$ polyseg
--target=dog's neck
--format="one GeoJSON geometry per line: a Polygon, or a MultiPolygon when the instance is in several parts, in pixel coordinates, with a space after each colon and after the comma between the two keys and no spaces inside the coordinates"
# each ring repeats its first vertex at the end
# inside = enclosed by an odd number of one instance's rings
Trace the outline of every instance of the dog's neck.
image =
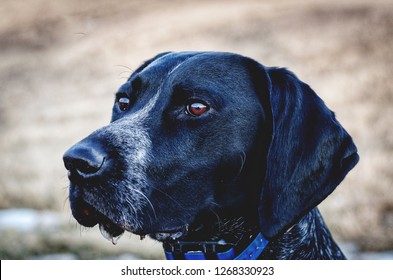
{"type": "MultiPolygon", "coordinates": [[[[314,208],[285,233],[271,240],[258,259],[345,259],[345,256],[334,241],[317,208],[314,208]]],[[[224,241],[230,243],[235,243],[243,236],[248,236],[254,234],[259,231],[258,224],[256,218],[249,218],[242,216],[235,216],[231,215],[225,216],[207,216],[203,216],[203,223],[197,223],[191,228],[189,233],[184,240],[196,242],[201,241],[215,241],[213,242],[224,241]]]]}
{"type": "Polygon", "coordinates": [[[287,232],[271,241],[261,255],[259,259],[347,259],[332,237],[330,232],[317,208],[314,208],[289,230],[287,232]]]}
{"type": "Polygon", "coordinates": [[[185,240],[190,241],[220,241],[220,240],[231,243],[235,242],[243,236],[249,234],[253,233],[258,232],[258,228],[255,226],[256,224],[249,221],[243,216],[218,216],[215,215],[211,216],[203,216],[203,222],[193,224],[190,228],[189,232],[185,239],[185,240]]]}

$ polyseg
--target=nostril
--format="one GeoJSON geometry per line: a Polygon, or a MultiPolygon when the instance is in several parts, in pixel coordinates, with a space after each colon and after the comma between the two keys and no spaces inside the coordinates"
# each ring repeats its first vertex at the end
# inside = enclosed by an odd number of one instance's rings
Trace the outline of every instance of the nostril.
{"type": "Polygon", "coordinates": [[[96,162],[92,162],[88,160],[84,159],[72,158],[70,159],[66,159],[64,160],[68,163],[65,163],[66,169],[70,171],[71,172],[76,170],[77,171],[84,174],[93,174],[100,170],[104,160],[104,157],[101,163],[96,162]]]}
{"type": "Polygon", "coordinates": [[[98,172],[102,167],[105,160],[103,153],[93,148],[78,144],[70,148],[64,155],[63,159],[65,167],[69,172],[69,174],[77,173],[82,176],[86,176],[94,174],[98,172]]]}

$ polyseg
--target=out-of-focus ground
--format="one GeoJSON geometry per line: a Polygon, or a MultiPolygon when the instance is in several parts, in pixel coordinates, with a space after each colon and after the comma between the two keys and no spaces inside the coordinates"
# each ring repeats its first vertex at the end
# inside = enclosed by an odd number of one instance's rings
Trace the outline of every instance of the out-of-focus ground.
{"type": "MultiPolygon", "coordinates": [[[[32,0],[20,1],[0,0],[0,209],[26,208],[41,210],[32,218],[27,210],[10,219],[20,224],[20,229],[0,222],[0,258],[31,258],[44,255],[54,258],[69,256],[79,258],[106,258],[111,257],[162,258],[161,245],[149,240],[140,241],[128,234],[115,247],[101,237],[97,228],[85,229],[77,225],[70,214],[67,198],[67,178],[61,156],[67,148],[98,127],[108,123],[113,101],[113,94],[139,64],[159,52],[171,50],[208,50],[236,52],[253,58],[268,66],[284,66],[296,73],[299,78],[311,85],[334,112],[339,120],[353,137],[359,149],[361,161],[332,195],[321,204],[320,208],[336,239],[351,251],[393,251],[393,0],[312,1],[308,0],[226,1],[136,0],[132,1],[110,0],[66,1],[32,0]],[[23,227],[33,219],[43,220],[48,210],[58,223],[23,227]]],[[[375,255],[361,255],[372,259],[375,255]]]]}

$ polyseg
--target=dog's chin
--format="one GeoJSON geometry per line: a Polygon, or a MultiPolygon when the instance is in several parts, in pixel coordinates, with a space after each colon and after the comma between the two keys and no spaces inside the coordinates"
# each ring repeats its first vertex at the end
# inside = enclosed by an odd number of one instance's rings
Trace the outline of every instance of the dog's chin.
{"type": "Polygon", "coordinates": [[[182,226],[157,232],[149,234],[150,237],[158,241],[164,242],[170,240],[177,240],[182,238],[187,235],[188,230],[188,226],[186,225],[184,226],[182,226]]]}
{"type": "Polygon", "coordinates": [[[99,224],[99,228],[101,233],[104,238],[112,242],[112,244],[116,245],[118,241],[121,237],[125,231],[123,228],[111,222],[102,222],[100,223],[99,224]]]}
{"type": "Polygon", "coordinates": [[[110,221],[108,221],[99,223],[99,228],[101,233],[104,238],[110,241],[115,245],[121,237],[126,230],[134,234],[139,235],[141,240],[145,238],[146,235],[158,241],[163,242],[170,240],[177,240],[187,235],[188,230],[188,226],[182,226],[170,229],[165,229],[153,232],[152,234],[149,230],[143,231],[137,230],[137,231],[125,229],[121,227],[110,221]]]}
{"type": "Polygon", "coordinates": [[[84,201],[80,200],[74,203],[73,202],[72,213],[74,217],[82,226],[93,227],[98,224],[101,233],[104,238],[111,241],[115,246],[125,231],[127,231],[137,235],[142,239],[147,235],[156,240],[161,242],[180,239],[188,234],[188,225],[177,226],[169,228],[157,229],[138,229],[130,228],[124,225],[120,225],[105,215],[89,204],[84,201]]]}
{"type": "Polygon", "coordinates": [[[127,229],[122,226],[117,224],[109,218],[92,206],[84,201],[80,199],[73,202],[71,207],[73,215],[77,222],[83,226],[89,227],[93,227],[98,224],[100,231],[104,238],[108,239],[115,245],[119,239],[122,235],[127,229]]]}

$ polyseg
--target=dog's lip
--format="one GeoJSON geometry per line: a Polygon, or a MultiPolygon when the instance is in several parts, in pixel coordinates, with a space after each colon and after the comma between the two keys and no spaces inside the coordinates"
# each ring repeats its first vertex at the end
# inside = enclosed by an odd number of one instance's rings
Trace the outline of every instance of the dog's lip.
{"type": "Polygon", "coordinates": [[[115,245],[121,236],[127,228],[124,226],[119,224],[112,220],[96,208],[84,200],[81,199],[74,202],[73,215],[78,222],[83,226],[89,227],[93,227],[98,224],[101,233],[103,237],[111,241],[115,245]]]}
{"type": "Polygon", "coordinates": [[[103,220],[103,215],[93,207],[89,204],[83,200],[79,199],[74,202],[73,205],[72,209],[72,213],[74,217],[78,222],[80,224],[83,226],[90,227],[94,227],[102,218],[103,220]]]}
{"type": "Polygon", "coordinates": [[[99,223],[99,228],[102,236],[106,239],[112,242],[113,245],[116,245],[118,241],[121,237],[125,231],[123,228],[117,225],[112,222],[108,222],[104,223],[99,223]]]}

